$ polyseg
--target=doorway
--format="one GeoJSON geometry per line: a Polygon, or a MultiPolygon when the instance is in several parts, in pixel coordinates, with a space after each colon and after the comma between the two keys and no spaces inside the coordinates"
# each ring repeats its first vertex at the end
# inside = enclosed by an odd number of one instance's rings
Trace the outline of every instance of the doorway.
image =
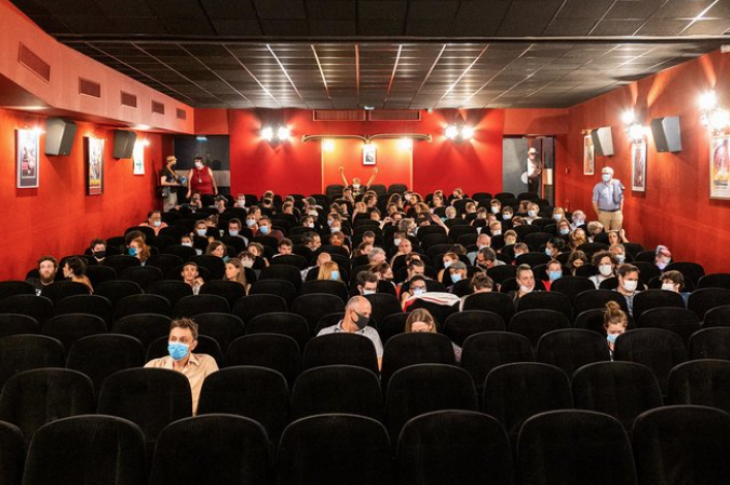
{"type": "Polygon", "coordinates": [[[521,137],[503,137],[503,191],[512,193],[516,196],[521,193],[534,192],[541,198],[546,199],[550,205],[554,205],[555,194],[554,185],[555,138],[550,136],[525,136],[521,137]],[[535,153],[534,158],[530,159],[528,154],[533,148],[535,153]]]}

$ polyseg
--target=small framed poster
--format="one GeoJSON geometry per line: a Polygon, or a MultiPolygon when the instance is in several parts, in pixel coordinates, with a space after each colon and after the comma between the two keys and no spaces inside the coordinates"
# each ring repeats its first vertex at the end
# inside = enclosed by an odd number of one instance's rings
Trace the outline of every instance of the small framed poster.
{"type": "Polygon", "coordinates": [[[133,175],[144,175],[145,173],[144,159],[145,149],[145,143],[137,141],[134,146],[133,153],[133,175]]]}
{"type": "Polygon", "coordinates": [[[717,136],[710,139],[710,198],[730,200],[730,136],[717,136]]]}
{"type": "Polygon", "coordinates": [[[104,140],[96,138],[90,137],[86,139],[87,141],[86,153],[87,159],[87,195],[99,195],[103,194],[104,186],[104,140]]]}
{"type": "Polygon", "coordinates": [[[20,129],[16,131],[16,140],[17,144],[16,151],[17,188],[35,188],[39,187],[39,132],[35,130],[20,129]]]}
{"type": "Polygon", "coordinates": [[[584,157],[583,164],[584,175],[594,175],[595,159],[595,147],[593,143],[592,137],[589,135],[584,136],[583,159],[584,157]]]}
{"type": "Polygon", "coordinates": [[[363,165],[376,165],[376,145],[368,143],[363,146],[363,165]]]}
{"type": "Polygon", "coordinates": [[[646,192],[646,172],[647,156],[646,141],[641,141],[632,143],[631,155],[632,159],[632,190],[638,192],[646,192]]]}

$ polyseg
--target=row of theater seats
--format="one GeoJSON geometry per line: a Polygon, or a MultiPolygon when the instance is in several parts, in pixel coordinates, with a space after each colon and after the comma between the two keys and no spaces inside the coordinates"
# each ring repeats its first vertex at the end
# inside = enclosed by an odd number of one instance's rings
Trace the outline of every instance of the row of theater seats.
{"type": "MultiPolygon", "coordinates": [[[[160,369],[128,370],[115,375],[102,389],[98,415],[88,415],[79,402],[74,413],[54,415],[44,423],[37,414],[38,426],[30,437],[9,421],[24,405],[36,410],[43,409],[42,398],[51,398],[58,409],[58,388],[86,377],[73,371],[53,369],[32,371],[16,376],[18,384],[0,395],[0,485],[30,485],[94,483],[119,485],[144,484],[364,484],[554,484],[667,485],[726,484],[730,479],[730,415],[720,409],[694,405],[663,406],[654,381],[654,401],[640,401],[636,394],[650,395],[651,373],[637,364],[613,363],[587,365],[572,380],[577,407],[619,408],[635,415],[628,428],[619,419],[604,412],[573,408],[569,381],[558,369],[540,364],[511,364],[495,369],[493,405],[478,413],[473,386],[469,397],[462,387],[468,377],[458,368],[425,364],[400,370],[386,392],[386,410],[399,416],[397,429],[371,416],[379,406],[368,407],[367,379],[378,392],[377,378],[366,370],[342,365],[311,370],[297,382],[292,399],[299,399],[314,412],[294,417],[291,423],[274,431],[265,419],[280,410],[276,399],[287,390],[282,375],[256,367],[235,367],[211,375],[205,383],[199,416],[191,418],[189,390],[183,375],[160,369]],[[550,383],[569,390],[562,402],[545,395],[550,383]],[[591,388],[591,379],[600,376],[607,388],[591,388]],[[306,380],[310,387],[295,397],[306,380]],[[40,395],[44,387],[52,392],[48,397],[40,395]]],[[[693,389],[690,385],[728,377],[729,362],[697,361],[674,371],[691,382],[685,392],[709,401],[709,389],[693,389]]]]}

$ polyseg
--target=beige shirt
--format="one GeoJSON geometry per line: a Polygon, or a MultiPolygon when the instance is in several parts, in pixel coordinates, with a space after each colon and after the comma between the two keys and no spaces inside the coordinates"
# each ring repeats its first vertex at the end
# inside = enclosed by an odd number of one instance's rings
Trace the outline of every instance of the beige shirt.
{"type": "MultiPolygon", "coordinates": [[[[189,379],[192,395],[193,415],[197,414],[198,403],[204,379],[209,375],[219,370],[216,362],[214,358],[205,354],[197,354],[191,353],[189,359],[182,372],[189,379]]],[[[147,363],[144,367],[151,368],[161,368],[174,370],[173,365],[174,361],[170,355],[165,357],[153,360],[147,363]]]]}

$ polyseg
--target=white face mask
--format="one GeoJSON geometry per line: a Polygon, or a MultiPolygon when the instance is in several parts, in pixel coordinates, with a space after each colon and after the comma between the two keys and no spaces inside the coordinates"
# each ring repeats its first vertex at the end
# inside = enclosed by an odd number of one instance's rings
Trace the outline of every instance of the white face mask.
{"type": "Polygon", "coordinates": [[[395,238],[393,241],[395,247],[401,246],[400,245],[403,239],[398,238],[395,238]]]}
{"type": "Polygon", "coordinates": [[[242,261],[242,265],[246,268],[252,268],[254,261],[249,259],[245,259],[243,260],[242,261]]]}
{"type": "Polygon", "coordinates": [[[238,203],[241,207],[245,206],[245,199],[241,198],[239,200],[238,198],[238,203]]]}
{"type": "Polygon", "coordinates": [[[600,275],[607,276],[611,275],[613,270],[611,265],[600,265],[599,268],[600,275]]]}
{"type": "Polygon", "coordinates": [[[623,289],[628,292],[632,292],[636,291],[638,285],[638,281],[624,281],[623,285],[623,289]]]}
{"type": "Polygon", "coordinates": [[[672,283],[666,283],[662,284],[662,290],[670,291],[674,292],[675,290],[675,285],[672,283]]]}
{"type": "Polygon", "coordinates": [[[199,170],[203,168],[203,164],[200,162],[195,162],[195,167],[199,170]]]}
{"type": "Polygon", "coordinates": [[[529,293],[533,291],[532,288],[527,287],[523,285],[520,285],[519,288],[520,288],[520,292],[525,293],[529,293]]]}
{"type": "Polygon", "coordinates": [[[494,230],[496,231],[492,231],[492,235],[495,236],[501,235],[502,233],[502,231],[500,230],[494,230]]]}

